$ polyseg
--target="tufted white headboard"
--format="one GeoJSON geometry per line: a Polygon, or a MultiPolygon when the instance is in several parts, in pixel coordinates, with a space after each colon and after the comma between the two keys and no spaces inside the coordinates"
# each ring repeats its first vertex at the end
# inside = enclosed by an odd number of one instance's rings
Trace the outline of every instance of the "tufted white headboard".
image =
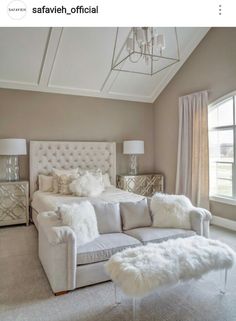
{"type": "Polygon", "coordinates": [[[100,168],[103,173],[108,173],[110,177],[111,183],[115,185],[116,181],[116,143],[112,142],[73,142],[51,141],[30,141],[30,197],[32,198],[33,194],[37,189],[37,180],[38,174],[47,174],[51,172],[52,168],[65,169],[76,168],[78,167],[82,169],[95,169],[100,168]]]}

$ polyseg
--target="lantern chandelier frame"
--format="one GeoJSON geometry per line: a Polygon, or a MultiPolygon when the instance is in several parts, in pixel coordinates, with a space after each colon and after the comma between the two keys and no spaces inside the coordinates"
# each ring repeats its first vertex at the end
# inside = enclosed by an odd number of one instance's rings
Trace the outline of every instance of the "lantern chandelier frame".
{"type": "Polygon", "coordinates": [[[165,55],[166,44],[166,40],[164,34],[159,32],[157,27],[133,27],[131,28],[125,41],[118,52],[117,46],[119,31],[119,26],[116,31],[115,43],[114,46],[111,70],[141,74],[148,75],[154,75],[163,70],[179,62],[180,60],[179,43],[178,38],[177,31],[176,27],[173,27],[174,37],[176,49],[176,57],[172,57],[165,55]],[[143,63],[143,59],[146,66],[149,70],[148,72],[125,68],[122,68],[126,62],[132,63],[134,65],[139,63],[143,63]],[[161,67],[156,70],[154,64],[162,61],[166,63],[161,67]]]}

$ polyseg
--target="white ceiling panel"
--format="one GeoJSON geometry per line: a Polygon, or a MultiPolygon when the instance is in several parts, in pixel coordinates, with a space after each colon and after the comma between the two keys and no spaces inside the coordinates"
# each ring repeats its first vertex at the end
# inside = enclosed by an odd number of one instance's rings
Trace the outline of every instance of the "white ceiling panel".
{"type": "Polygon", "coordinates": [[[47,47],[47,43],[49,35],[50,28],[0,28],[0,82],[21,83],[37,85],[40,77],[41,69],[43,64],[45,51],[47,47]]]}
{"type": "MultiPolygon", "coordinates": [[[[209,30],[209,28],[177,28],[180,50],[180,62],[152,76],[118,71],[111,71],[111,66],[116,32],[116,28],[0,28],[0,88],[8,88],[78,95],[148,102],[152,103],[166,86],[209,30]]],[[[124,38],[129,32],[129,28],[124,28],[120,31],[124,38]]],[[[118,45],[122,46],[122,40],[118,40],[118,45]]]]}
{"type": "Polygon", "coordinates": [[[110,64],[113,52],[113,47],[110,45],[114,40],[116,28],[64,28],[61,37],[49,84],[48,86],[77,89],[93,90],[100,91],[102,85],[110,69],[110,64]]]}

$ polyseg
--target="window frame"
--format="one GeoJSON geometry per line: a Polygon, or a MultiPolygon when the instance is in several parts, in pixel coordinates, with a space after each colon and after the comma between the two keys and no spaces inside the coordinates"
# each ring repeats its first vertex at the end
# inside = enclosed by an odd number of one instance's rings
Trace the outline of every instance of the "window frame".
{"type": "MultiPolygon", "coordinates": [[[[209,134],[211,131],[222,130],[222,131],[227,130],[233,130],[233,158],[234,156],[233,162],[215,161],[214,163],[216,164],[221,163],[228,164],[232,164],[232,197],[224,195],[218,194],[210,194],[210,199],[213,200],[228,204],[236,205],[236,91],[233,91],[226,95],[221,97],[213,102],[208,106],[208,114],[213,109],[218,107],[216,106],[232,98],[233,100],[233,125],[219,126],[208,128],[208,140],[209,138],[209,134]]],[[[210,154],[209,157],[209,168],[210,170],[211,163],[210,154]]]]}

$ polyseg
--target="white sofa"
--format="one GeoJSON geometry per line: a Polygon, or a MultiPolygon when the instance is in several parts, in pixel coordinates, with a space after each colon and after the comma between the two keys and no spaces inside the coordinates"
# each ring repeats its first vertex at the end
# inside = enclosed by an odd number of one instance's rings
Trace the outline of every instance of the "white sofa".
{"type": "MultiPolygon", "coordinates": [[[[122,204],[112,208],[103,208],[104,204],[101,203],[95,210],[97,216],[98,228],[101,235],[93,241],[78,247],[74,231],[69,226],[62,226],[60,220],[55,212],[45,212],[38,215],[39,249],[39,257],[49,281],[52,289],[55,294],[61,294],[71,290],[85,286],[102,282],[109,280],[109,276],[105,273],[104,264],[113,254],[126,248],[146,244],[149,242],[161,242],[170,238],[187,237],[197,234],[207,237],[209,236],[209,223],[212,215],[204,209],[199,208],[195,208],[189,211],[191,226],[191,230],[170,228],[160,228],[152,227],[152,222],[144,221],[135,223],[135,216],[133,216],[131,221],[127,223],[127,218],[123,214],[122,204]]],[[[148,209],[150,217],[151,217],[150,210],[148,209]]]]}

